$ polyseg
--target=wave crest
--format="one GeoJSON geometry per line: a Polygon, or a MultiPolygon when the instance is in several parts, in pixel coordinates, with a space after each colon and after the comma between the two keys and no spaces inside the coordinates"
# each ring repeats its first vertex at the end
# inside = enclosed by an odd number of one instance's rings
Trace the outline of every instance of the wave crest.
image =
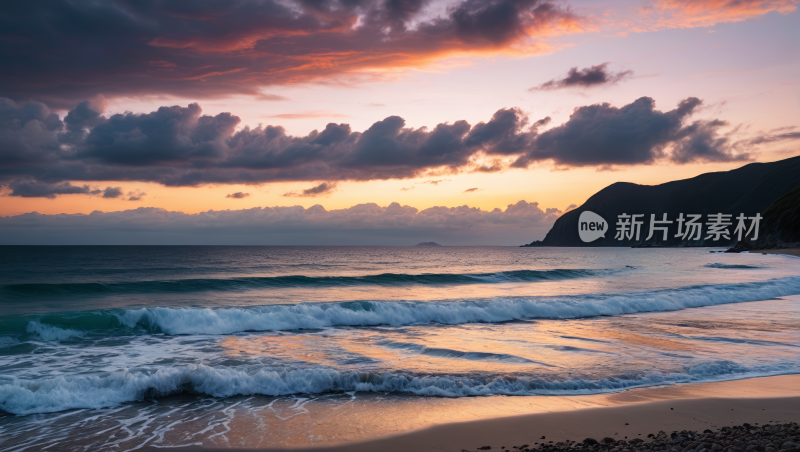
{"type": "Polygon", "coordinates": [[[65,329],[50,325],[43,324],[37,321],[31,321],[27,324],[26,332],[38,335],[43,341],[61,341],[84,336],[83,332],[70,329],[65,329]]]}
{"type": "MultiPolygon", "coordinates": [[[[763,300],[783,296],[800,294],[800,277],[787,277],[772,280],[734,284],[709,285],[605,295],[595,294],[548,297],[517,297],[434,302],[396,301],[365,301],[334,303],[304,303],[288,305],[212,308],[176,308],[164,307],[63,313],[37,317],[28,322],[27,331],[47,340],[64,340],[91,332],[104,335],[130,335],[133,328],[146,333],[187,334],[208,334],[213,335],[252,331],[318,329],[341,326],[367,326],[388,325],[489,323],[537,319],[567,319],[600,316],[609,316],[658,311],[673,311],[687,308],[763,300]]],[[[12,326],[20,322],[9,322],[10,329],[0,333],[17,334],[23,332],[12,326]]]]}
{"type": "Polygon", "coordinates": [[[0,382],[0,409],[19,415],[59,411],[78,408],[99,408],[118,405],[122,403],[184,392],[193,392],[218,397],[257,394],[271,396],[357,391],[364,392],[390,392],[425,396],[454,397],[499,395],[557,395],[590,394],[619,391],[637,386],[711,380],[781,373],[770,369],[750,369],[729,361],[714,361],[685,368],[681,371],[667,374],[652,372],[635,375],[624,375],[598,380],[574,378],[563,380],[547,380],[530,376],[488,376],[484,378],[442,375],[418,375],[393,372],[379,373],[362,373],[324,368],[278,368],[249,366],[229,367],[214,367],[201,364],[151,369],[127,369],[101,375],[76,375],[29,380],[15,378],[0,382]]]}
{"type": "Polygon", "coordinates": [[[338,326],[367,326],[384,325],[489,323],[529,319],[559,319],[617,315],[656,311],[670,311],[693,307],[762,300],[780,296],[800,294],[800,276],[772,280],[737,284],[714,285],[608,295],[588,295],[534,298],[515,298],[451,302],[363,302],[303,304],[245,308],[146,308],[126,311],[118,315],[120,322],[129,327],[143,326],[151,330],[172,334],[227,334],[246,331],[316,329],[338,326]]]}

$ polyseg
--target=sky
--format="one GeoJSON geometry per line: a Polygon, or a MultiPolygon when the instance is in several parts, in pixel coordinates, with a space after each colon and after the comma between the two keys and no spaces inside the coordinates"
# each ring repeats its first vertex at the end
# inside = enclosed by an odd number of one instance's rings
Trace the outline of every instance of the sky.
{"type": "Polygon", "coordinates": [[[558,217],[618,180],[651,185],[800,155],[800,19],[797,0],[483,0],[53,1],[2,3],[0,11],[0,244],[252,244],[275,245],[408,245],[431,240],[448,245],[517,245],[543,238],[558,217]]]}

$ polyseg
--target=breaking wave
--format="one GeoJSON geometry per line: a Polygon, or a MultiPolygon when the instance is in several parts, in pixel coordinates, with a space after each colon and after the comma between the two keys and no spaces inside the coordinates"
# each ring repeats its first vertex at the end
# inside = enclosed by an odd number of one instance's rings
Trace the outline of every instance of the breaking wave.
{"type": "Polygon", "coordinates": [[[332,303],[311,303],[250,307],[200,308],[177,308],[163,307],[83,312],[44,316],[28,324],[28,332],[35,333],[48,340],[61,340],[89,330],[102,334],[131,334],[131,328],[147,333],[186,334],[209,334],[213,335],[252,331],[317,329],[340,326],[367,326],[388,325],[490,323],[534,319],[566,319],[599,316],[609,316],[657,311],[673,311],[687,308],[763,300],[776,297],[800,294],[800,277],[787,277],[757,282],[695,286],[607,295],[593,294],[549,297],[516,297],[433,302],[395,301],[367,301],[332,303]],[[57,325],[56,329],[48,330],[49,325],[57,325]]]}
{"type": "Polygon", "coordinates": [[[257,394],[271,396],[357,391],[368,392],[389,392],[428,396],[451,397],[500,395],[563,395],[614,392],[634,387],[685,382],[707,381],[786,373],[786,369],[765,368],[751,369],[730,361],[712,361],[694,365],[672,373],[653,372],[619,376],[597,380],[574,378],[562,380],[551,380],[527,376],[485,376],[418,375],[400,372],[370,373],[338,370],[324,367],[302,368],[276,368],[264,366],[215,367],[202,364],[157,368],[125,369],[99,375],[74,375],[33,379],[10,378],[0,380],[0,410],[19,415],[59,411],[78,408],[98,408],[118,405],[122,403],[186,392],[221,397],[257,394]]]}
{"type": "Polygon", "coordinates": [[[83,332],[70,329],[65,329],[54,326],[43,324],[37,321],[30,321],[26,329],[27,333],[32,333],[36,335],[44,341],[61,341],[72,338],[85,336],[83,332]]]}

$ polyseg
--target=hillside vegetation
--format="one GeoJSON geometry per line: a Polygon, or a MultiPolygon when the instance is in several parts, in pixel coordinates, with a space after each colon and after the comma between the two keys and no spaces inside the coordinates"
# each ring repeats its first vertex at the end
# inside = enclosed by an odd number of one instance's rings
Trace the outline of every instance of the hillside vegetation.
{"type": "Polygon", "coordinates": [[[792,247],[800,246],[800,210],[800,185],[785,193],[771,204],[763,213],[762,230],[756,243],[756,248],[762,249],[792,247]]]}

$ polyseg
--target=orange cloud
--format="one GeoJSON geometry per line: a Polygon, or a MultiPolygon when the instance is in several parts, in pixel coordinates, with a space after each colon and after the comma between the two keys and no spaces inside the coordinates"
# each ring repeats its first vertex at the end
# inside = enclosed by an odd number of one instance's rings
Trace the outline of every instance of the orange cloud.
{"type": "Polygon", "coordinates": [[[736,22],[773,12],[787,14],[796,10],[798,0],[657,0],[652,7],[642,10],[643,15],[653,20],[647,28],[687,28],[711,26],[718,23],[729,22],[736,22]]]}
{"type": "Polygon", "coordinates": [[[17,100],[35,99],[62,108],[102,91],[107,97],[167,94],[198,99],[236,94],[260,95],[264,87],[309,82],[334,82],[337,78],[396,71],[429,66],[445,58],[499,55],[524,56],[553,51],[550,37],[590,30],[595,25],[553,0],[456,0],[438,17],[425,16],[424,1],[399,7],[393,2],[365,1],[356,6],[344,2],[292,3],[275,0],[242,2],[223,9],[202,1],[133,11],[121,16],[112,8],[89,5],[79,9],[65,1],[59,6],[68,9],[70,14],[42,11],[34,7],[17,10],[12,34],[24,37],[12,53],[0,51],[6,69],[0,77],[0,85],[17,100]],[[119,27],[76,31],[84,21],[102,22],[122,21],[119,27]],[[103,54],[103,59],[85,60],[86,54],[103,54]],[[42,17],[59,16],[59,21],[44,21],[42,17]],[[58,60],[47,57],[58,53],[58,60]]]}

